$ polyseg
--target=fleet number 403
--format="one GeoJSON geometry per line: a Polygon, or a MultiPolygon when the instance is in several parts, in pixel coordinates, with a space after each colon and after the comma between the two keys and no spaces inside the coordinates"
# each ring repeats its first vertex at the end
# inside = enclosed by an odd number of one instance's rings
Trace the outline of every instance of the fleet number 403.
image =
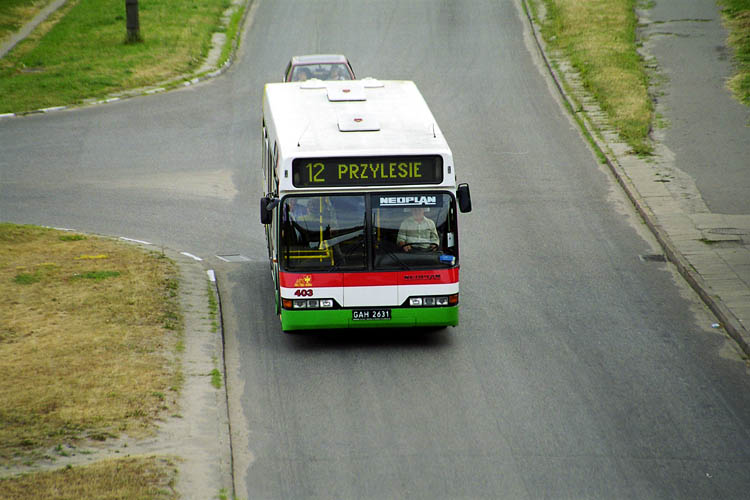
{"type": "Polygon", "coordinates": [[[313,295],[313,290],[311,289],[299,289],[295,290],[294,295],[298,297],[312,297],[313,295]]]}

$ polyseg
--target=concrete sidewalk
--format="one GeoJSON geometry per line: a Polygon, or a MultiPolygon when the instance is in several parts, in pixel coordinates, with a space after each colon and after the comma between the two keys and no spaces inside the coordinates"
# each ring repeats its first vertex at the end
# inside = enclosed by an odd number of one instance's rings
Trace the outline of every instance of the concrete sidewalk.
{"type": "Polygon", "coordinates": [[[659,95],[656,112],[667,120],[667,128],[654,131],[655,158],[641,159],[629,153],[630,149],[612,130],[596,102],[586,94],[576,74],[565,61],[548,52],[536,25],[531,21],[535,38],[565,100],[575,109],[583,108],[581,115],[590,135],[604,154],[611,170],[663,248],[665,254],[718,318],[717,327],[722,327],[750,357],[750,172],[750,110],[733,99],[724,84],[732,69],[726,42],[727,37],[715,0],[657,0],[651,9],[638,10],[643,57],[658,67],[658,75],[667,77],[665,83],[655,84],[652,95],[659,95]],[[564,80],[572,90],[567,93],[562,89],[564,80]],[[550,63],[553,59],[561,71],[555,70],[550,63]]]}
{"type": "Polygon", "coordinates": [[[40,24],[48,18],[53,13],[65,4],[68,0],[54,0],[37,14],[32,20],[25,25],[17,32],[10,37],[4,44],[0,46],[0,58],[4,57],[9,52],[20,42],[28,36],[40,24]]]}

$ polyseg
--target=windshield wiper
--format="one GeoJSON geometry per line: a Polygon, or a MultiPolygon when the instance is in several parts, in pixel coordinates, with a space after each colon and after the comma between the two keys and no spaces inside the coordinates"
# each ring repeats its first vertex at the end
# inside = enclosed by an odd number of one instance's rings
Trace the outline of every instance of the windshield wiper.
{"type": "Polygon", "coordinates": [[[381,248],[395,261],[400,265],[402,269],[406,270],[410,270],[411,269],[407,264],[403,262],[397,254],[397,253],[392,250],[388,249],[384,247],[385,248],[381,248]]]}

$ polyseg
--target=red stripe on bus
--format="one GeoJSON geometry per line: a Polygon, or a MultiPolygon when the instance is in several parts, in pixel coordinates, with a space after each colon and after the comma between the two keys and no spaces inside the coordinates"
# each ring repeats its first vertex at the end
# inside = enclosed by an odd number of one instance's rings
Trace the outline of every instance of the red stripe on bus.
{"type": "Polygon", "coordinates": [[[281,287],[290,288],[376,286],[383,286],[425,284],[444,284],[457,283],[459,279],[459,268],[436,270],[405,271],[361,273],[300,273],[280,272],[279,275],[281,287]]]}

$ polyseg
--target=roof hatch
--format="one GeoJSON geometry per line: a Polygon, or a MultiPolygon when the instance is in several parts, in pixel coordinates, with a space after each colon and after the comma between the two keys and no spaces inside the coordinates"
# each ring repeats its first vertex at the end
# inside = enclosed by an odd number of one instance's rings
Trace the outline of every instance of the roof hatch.
{"type": "Polygon", "coordinates": [[[353,81],[349,81],[333,84],[328,81],[327,90],[328,100],[333,102],[350,101],[366,101],[366,96],[364,88],[361,82],[353,81]]]}
{"type": "Polygon", "coordinates": [[[338,116],[338,125],[339,131],[344,132],[380,131],[380,126],[377,118],[371,115],[363,113],[359,113],[357,114],[343,114],[338,116]]]}

